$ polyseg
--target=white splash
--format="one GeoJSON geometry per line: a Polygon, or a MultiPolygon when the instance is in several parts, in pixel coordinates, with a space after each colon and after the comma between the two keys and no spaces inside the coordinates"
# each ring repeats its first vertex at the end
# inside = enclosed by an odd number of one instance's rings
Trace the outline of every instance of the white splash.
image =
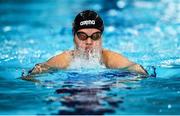
{"type": "Polygon", "coordinates": [[[92,52],[88,51],[90,52],[86,52],[83,50],[77,50],[79,51],[75,53],[73,58],[69,67],[69,69],[93,69],[104,68],[104,65],[101,64],[101,55],[100,50],[94,49],[93,48],[92,52]]]}

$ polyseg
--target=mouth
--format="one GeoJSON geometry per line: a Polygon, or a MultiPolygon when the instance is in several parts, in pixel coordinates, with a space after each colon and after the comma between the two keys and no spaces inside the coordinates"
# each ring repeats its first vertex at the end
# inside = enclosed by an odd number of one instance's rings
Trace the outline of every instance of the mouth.
{"type": "Polygon", "coordinates": [[[85,52],[90,53],[94,50],[90,47],[86,47],[85,50],[85,52]]]}

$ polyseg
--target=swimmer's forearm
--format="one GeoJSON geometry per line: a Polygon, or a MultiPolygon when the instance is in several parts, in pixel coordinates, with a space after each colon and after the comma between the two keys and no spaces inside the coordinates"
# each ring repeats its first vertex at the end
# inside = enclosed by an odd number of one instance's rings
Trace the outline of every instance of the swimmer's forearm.
{"type": "Polygon", "coordinates": [[[127,69],[127,70],[136,72],[140,74],[147,75],[148,75],[147,71],[143,68],[144,67],[138,64],[133,64],[123,69],[127,69]]]}

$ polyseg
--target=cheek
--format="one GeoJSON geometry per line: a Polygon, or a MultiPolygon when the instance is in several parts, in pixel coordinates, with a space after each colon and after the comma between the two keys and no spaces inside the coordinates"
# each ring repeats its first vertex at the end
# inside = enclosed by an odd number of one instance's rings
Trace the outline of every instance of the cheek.
{"type": "Polygon", "coordinates": [[[96,41],[98,42],[95,42],[94,41],[93,46],[100,47],[101,47],[102,44],[101,41],[96,41]]]}
{"type": "Polygon", "coordinates": [[[74,38],[74,42],[77,48],[85,48],[85,42],[82,41],[77,38],[74,38]]]}

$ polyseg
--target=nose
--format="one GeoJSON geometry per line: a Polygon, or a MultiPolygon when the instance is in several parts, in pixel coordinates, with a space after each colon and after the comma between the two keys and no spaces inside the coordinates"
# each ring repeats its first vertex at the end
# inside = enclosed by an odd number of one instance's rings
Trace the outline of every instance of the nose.
{"type": "Polygon", "coordinates": [[[93,41],[89,36],[86,41],[86,45],[92,45],[93,41]]]}

